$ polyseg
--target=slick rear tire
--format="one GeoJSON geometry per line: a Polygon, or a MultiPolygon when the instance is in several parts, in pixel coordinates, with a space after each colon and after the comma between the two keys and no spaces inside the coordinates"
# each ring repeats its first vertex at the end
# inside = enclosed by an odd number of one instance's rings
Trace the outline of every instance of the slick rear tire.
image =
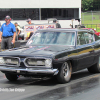
{"type": "Polygon", "coordinates": [[[58,82],[62,83],[66,83],[70,81],[71,77],[72,69],[71,63],[69,62],[64,62],[59,70],[59,72],[57,76],[57,78],[58,82]]]}
{"type": "Polygon", "coordinates": [[[6,78],[10,81],[16,81],[18,79],[18,75],[13,74],[5,73],[6,78]]]}
{"type": "Polygon", "coordinates": [[[100,73],[100,55],[98,58],[98,62],[92,66],[88,68],[88,71],[91,73],[100,73]]]}

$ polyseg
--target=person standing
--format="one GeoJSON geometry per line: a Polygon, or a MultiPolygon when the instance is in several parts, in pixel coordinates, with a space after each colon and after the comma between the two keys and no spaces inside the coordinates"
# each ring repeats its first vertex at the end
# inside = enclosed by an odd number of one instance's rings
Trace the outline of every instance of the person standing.
{"type": "MultiPolygon", "coordinates": [[[[28,40],[33,34],[33,32],[28,32],[27,35],[26,40],[28,40]]],[[[29,25],[33,25],[33,23],[32,23],[30,18],[28,19],[27,20],[27,21],[29,25]]]]}
{"type": "Polygon", "coordinates": [[[56,23],[56,28],[61,28],[61,25],[56,21],[58,20],[53,20],[53,23],[56,23]]]}
{"type": "Polygon", "coordinates": [[[7,49],[11,49],[13,43],[14,44],[15,43],[16,31],[16,29],[13,23],[10,22],[11,20],[10,16],[6,16],[5,19],[6,23],[3,23],[1,27],[0,38],[1,45],[1,49],[4,49],[2,50],[7,49]]]}
{"type": "Polygon", "coordinates": [[[21,29],[17,22],[15,22],[16,34],[16,39],[15,39],[17,42],[18,38],[19,33],[20,35],[21,29]]]}

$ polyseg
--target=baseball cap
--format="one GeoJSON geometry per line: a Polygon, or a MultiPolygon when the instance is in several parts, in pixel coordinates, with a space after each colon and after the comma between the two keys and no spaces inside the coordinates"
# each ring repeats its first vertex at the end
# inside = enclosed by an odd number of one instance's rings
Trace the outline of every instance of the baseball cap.
{"type": "Polygon", "coordinates": [[[28,20],[27,18],[27,22],[31,21],[30,17],[28,20]]]}
{"type": "Polygon", "coordinates": [[[14,24],[18,24],[16,21],[14,24]]]}
{"type": "Polygon", "coordinates": [[[10,16],[7,15],[5,18],[6,19],[10,19],[10,16]]]}
{"type": "Polygon", "coordinates": [[[53,22],[56,22],[58,20],[53,20],[53,22]]]}
{"type": "Polygon", "coordinates": [[[15,21],[14,25],[17,24],[18,25],[17,21],[16,23],[15,21]]]}

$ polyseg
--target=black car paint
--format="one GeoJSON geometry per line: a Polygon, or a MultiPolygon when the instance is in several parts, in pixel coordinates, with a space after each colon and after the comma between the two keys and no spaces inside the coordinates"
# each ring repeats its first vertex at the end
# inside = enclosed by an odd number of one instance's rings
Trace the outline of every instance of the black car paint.
{"type": "MultiPolygon", "coordinates": [[[[76,71],[89,67],[96,63],[98,59],[98,57],[100,54],[100,43],[99,45],[100,41],[98,36],[98,39],[96,36],[97,40],[92,43],[78,46],[76,40],[75,46],[71,46],[71,47],[63,45],[58,45],[60,46],[54,45],[40,45],[28,46],[16,48],[2,52],[1,51],[0,56],[4,56],[19,57],[22,59],[26,58],[27,57],[43,57],[52,58],[53,68],[57,68],[61,67],[62,64],[66,61],[70,61],[71,63],[73,72],[76,71]]],[[[39,30],[42,31],[55,31],[59,32],[63,31],[66,32],[67,30],[65,29],[52,30],[54,29],[50,30],[39,30]]],[[[69,31],[73,31],[76,33],[76,37],[79,31],[86,31],[87,33],[87,30],[77,29],[72,29],[74,30],[68,30],[69,31]]],[[[22,62],[21,61],[21,65],[24,65],[22,62]]],[[[23,66],[19,66],[21,67],[23,66]]],[[[95,37],[95,34],[94,35],[95,37]]],[[[77,37],[76,38],[77,40],[77,37]]]]}

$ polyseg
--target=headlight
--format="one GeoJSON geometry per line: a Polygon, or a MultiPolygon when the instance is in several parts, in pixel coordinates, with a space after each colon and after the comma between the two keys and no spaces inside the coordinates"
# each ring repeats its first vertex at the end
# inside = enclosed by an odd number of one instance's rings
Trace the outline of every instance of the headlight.
{"type": "Polygon", "coordinates": [[[44,59],[46,58],[26,58],[25,61],[25,65],[28,67],[42,67],[51,68],[52,64],[52,59],[47,59],[49,58],[44,59]]]}
{"type": "Polygon", "coordinates": [[[12,57],[0,57],[0,65],[5,65],[10,66],[11,64],[11,66],[15,65],[19,66],[19,59],[14,57],[10,58],[12,57]]]}
{"type": "Polygon", "coordinates": [[[3,58],[4,57],[0,57],[0,65],[1,65],[5,64],[5,62],[3,58]]]}
{"type": "Polygon", "coordinates": [[[28,65],[29,66],[44,66],[45,64],[44,65],[44,60],[39,60],[31,59],[27,59],[26,62],[28,65]]]}
{"type": "Polygon", "coordinates": [[[46,59],[45,62],[45,66],[47,67],[51,67],[52,65],[52,60],[50,59],[46,59]]]}
{"type": "Polygon", "coordinates": [[[18,65],[19,63],[18,59],[14,59],[9,58],[5,59],[5,63],[8,65],[18,65]]]}

